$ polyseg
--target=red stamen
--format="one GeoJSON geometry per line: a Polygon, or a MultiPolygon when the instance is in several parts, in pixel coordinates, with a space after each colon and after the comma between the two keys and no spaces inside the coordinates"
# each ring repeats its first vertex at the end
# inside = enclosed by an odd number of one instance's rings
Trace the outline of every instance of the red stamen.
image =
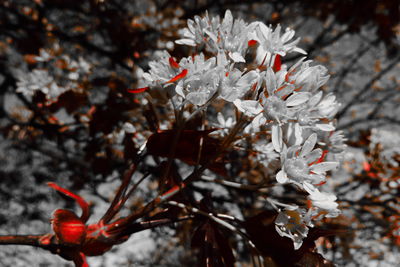
{"type": "Polygon", "coordinates": [[[280,55],[276,55],[275,58],[273,68],[274,72],[277,72],[281,70],[281,57],[280,55]]]}
{"type": "Polygon", "coordinates": [[[173,57],[170,57],[169,59],[169,63],[171,66],[171,67],[175,68],[179,68],[180,67],[178,63],[175,61],[173,57]]]}
{"type": "Polygon", "coordinates": [[[169,83],[172,83],[179,80],[183,78],[187,75],[188,71],[187,69],[183,69],[182,72],[177,75],[168,81],[164,83],[166,84],[169,83]]]}
{"type": "Polygon", "coordinates": [[[148,87],[142,87],[144,88],[130,89],[126,90],[130,93],[136,93],[134,94],[138,93],[141,93],[146,91],[150,88],[148,87]]]}

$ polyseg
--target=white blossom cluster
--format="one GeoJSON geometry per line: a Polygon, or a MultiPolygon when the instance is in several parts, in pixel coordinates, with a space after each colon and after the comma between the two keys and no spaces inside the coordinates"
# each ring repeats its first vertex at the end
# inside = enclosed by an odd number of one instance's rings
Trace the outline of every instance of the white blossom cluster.
{"type": "MultiPolygon", "coordinates": [[[[47,100],[51,102],[57,99],[62,94],[67,91],[78,87],[77,82],[89,73],[90,65],[81,57],[77,60],[72,59],[67,55],[54,55],[50,52],[42,48],[39,55],[33,57],[33,59],[36,63],[37,67],[32,70],[15,70],[15,76],[17,80],[17,92],[22,94],[30,99],[36,92],[40,91],[45,95],[47,100]]],[[[55,50],[59,49],[58,43],[52,48],[55,50]]]]}
{"type": "MultiPolygon", "coordinates": [[[[244,131],[255,134],[262,129],[270,133],[262,145],[256,146],[257,150],[266,154],[265,160],[278,158],[281,167],[276,174],[277,184],[291,184],[308,194],[309,204],[304,207],[288,203],[283,203],[270,199],[270,203],[280,212],[276,220],[276,229],[280,235],[292,238],[296,250],[300,247],[314,221],[324,217],[336,217],[339,213],[335,195],[320,190],[326,180],[326,173],[337,168],[339,164],[334,155],[343,152],[345,147],[343,135],[339,132],[335,132],[334,117],[340,106],[333,94],[325,94],[320,88],[330,79],[327,69],[303,57],[291,67],[281,63],[289,53],[307,53],[297,46],[300,38],[294,39],[295,31],[287,28],[283,33],[279,24],[275,29],[260,22],[246,23],[239,19],[233,19],[231,12],[227,10],[223,19],[216,17],[210,18],[207,13],[204,17],[195,16],[194,20],[188,20],[187,27],[182,32],[182,39],[176,41],[177,44],[186,45],[197,51],[205,50],[207,52],[177,60],[165,51],[160,59],[151,62],[149,71],[143,76],[148,87],[142,89],[164,88],[170,90],[172,100],[182,105],[191,104],[196,109],[204,109],[216,99],[223,99],[226,105],[236,107],[249,123],[244,131]]],[[[217,114],[220,127],[228,131],[236,125],[237,120],[225,114],[217,114]]]]}

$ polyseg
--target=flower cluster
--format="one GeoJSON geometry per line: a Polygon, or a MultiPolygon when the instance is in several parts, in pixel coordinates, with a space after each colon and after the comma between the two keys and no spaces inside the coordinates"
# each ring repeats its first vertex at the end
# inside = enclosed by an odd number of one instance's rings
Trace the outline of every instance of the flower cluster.
{"type": "Polygon", "coordinates": [[[191,106],[190,112],[206,109],[215,100],[222,100],[227,107],[224,111],[236,108],[243,115],[233,118],[224,113],[218,114],[218,122],[223,130],[219,132],[224,136],[241,121],[248,122],[243,131],[257,137],[254,141],[256,150],[267,155],[258,160],[278,160],[280,167],[275,173],[277,184],[289,184],[309,195],[308,207],[300,207],[292,203],[284,204],[274,199],[273,205],[279,212],[276,222],[276,228],[279,234],[291,238],[298,249],[308,232],[308,228],[313,226],[312,221],[324,216],[333,217],[339,213],[336,197],[332,194],[321,191],[320,187],[327,181],[326,173],[336,169],[339,164],[334,155],[342,153],[345,148],[343,135],[335,130],[334,118],[339,106],[334,95],[324,93],[321,89],[329,78],[328,69],[303,58],[291,66],[285,65],[284,57],[291,53],[307,54],[304,50],[298,47],[299,38],[293,39],[295,31],[287,28],[282,34],[280,24],[274,29],[259,21],[248,24],[241,20],[233,19],[229,9],[222,20],[218,17],[210,18],[207,13],[204,17],[195,16],[194,20],[188,20],[188,27],[182,31],[182,38],[175,43],[195,47],[197,52],[205,48],[206,52],[177,60],[165,51],[159,60],[151,61],[149,71],[143,75],[147,87],[131,90],[132,93],[163,88],[168,92],[172,102],[191,106]],[[261,131],[268,134],[258,135],[261,131]],[[260,141],[259,136],[267,139],[260,141]]]}

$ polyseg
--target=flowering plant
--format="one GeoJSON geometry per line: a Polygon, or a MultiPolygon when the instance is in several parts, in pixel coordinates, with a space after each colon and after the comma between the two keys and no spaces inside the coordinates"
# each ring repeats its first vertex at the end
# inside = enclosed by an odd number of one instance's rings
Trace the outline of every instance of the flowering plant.
{"type": "MultiPolygon", "coordinates": [[[[345,148],[343,136],[335,130],[334,117],[339,107],[334,95],[324,93],[322,89],[329,77],[327,69],[304,58],[291,65],[287,55],[307,53],[297,46],[300,39],[293,39],[295,31],[287,28],[283,33],[279,24],[275,29],[260,22],[247,23],[232,16],[228,9],[223,17],[195,16],[181,32],[182,38],[176,41],[189,56],[178,59],[165,51],[149,64],[149,70],[142,75],[142,87],[127,90],[137,97],[136,103],[150,106],[149,132],[141,132],[128,120],[124,126],[125,133],[140,146],[131,157],[132,164],[107,211],[98,223],[86,225],[89,215],[88,205],[82,198],[54,184],[49,186],[78,201],[84,211],[80,218],[73,212],[59,209],[54,213],[52,222],[54,234],[26,236],[23,242],[16,236],[1,239],[13,244],[20,243],[41,247],[72,261],[78,266],[87,266],[86,257],[102,255],[114,245],[124,242],[133,234],[139,231],[177,222],[193,221],[196,225],[192,239],[192,247],[199,250],[202,264],[212,263],[217,266],[234,266],[234,254],[225,232],[229,230],[245,240],[252,254],[260,260],[265,256],[282,265],[304,260],[303,255],[324,261],[314,251],[313,241],[324,234],[312,228],[325,217],[335,217],[340,213],[335,195],[323,189],[328,179],[326,174],[339,166],[339,156],[345,148]],[[117,216],[127,201],[149,176],[157,181],[157,194],[146,204],[125,216],[117,216]],[[218,207],[213,195],[219,194],[224,198],[237,196],[230,211],[223,205],[218,207]],[[256,215],[245,207],[249,201],[257,201],[264,211],[256,215]],[[274,245],[291,252],[286,258],[275,251],[274,245]],[[143,173],[134,185],[130,186],[134,173],[143,173]],[[235,158],[242,157],[247,166],[238,166],[235,158]],[[239,195],[242,190],[254,193],[251,197],[239,195]],[[229,190],[239,190],[235,194],[229,190]]],[[[30,87],[21,81],[19,91],[26,92],[30,87]]]]}

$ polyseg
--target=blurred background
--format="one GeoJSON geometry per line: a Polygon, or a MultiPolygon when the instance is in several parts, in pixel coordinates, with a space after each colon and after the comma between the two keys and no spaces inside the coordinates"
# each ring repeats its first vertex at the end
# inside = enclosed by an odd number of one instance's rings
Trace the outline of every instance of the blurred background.
{"type": "MultiPolygon", "coordinates": [[[[197,15],[223,16],[227,9],[231,10],[235,18],[241,18],[247,22],[256,21],[293,28],[301,39],[299,46],[308,52],[308,57],[328,68],[331,78],[323,90],[335,94],[342,106],[337,115],[337,128],[343,131],[347,139],[348,148],[342,159],[342,169],[332,174],[329,185],[338,197],[343,215],[326,222],[333,229],[350,229],[349,235],[318,240],[321,252],[339,266],[396,266],[400,261],[400,193],[400,6],[398,0],[334,0],[330,1],[302,0],[257,1],[219,0],[160,1],[152,0],[2,0],[0,4],[0,234],[38,234],[50,231],[49,220],[52,211],[59,207],[74,208],[74,203],[60,198],[45,186],[46,181],[56,181],[82,195],[93,204],[94,219],[105,211],[122,174],[128,162],[140,145],[131,139],[145,140],[146,122],[152,114],[130,95],[126,94],[126,89],[140,87],[143,72],[147,71],[148,62],[163,50],[180,59],[188,51],[174,43],[187,20],[197,15]]],[[[184,235],[179,235],[172,227],[138,233],[128,241],[101,257],[88,259],[93,266],[187,266],[191,261],[184,235]]],[[[45,251],[29,247],[8,246],[0,248],[0,266],[72,266],[65,261],[45,251]]],[[[149,184],[135,200],[138,204],[146,201],[146,192],[154,185],[149,184]]],[[[294,54],[284,64],[292,64],[301,58],[294,54]]],[[[237,266],[249,266],[245,259],[237,266]]]]}

